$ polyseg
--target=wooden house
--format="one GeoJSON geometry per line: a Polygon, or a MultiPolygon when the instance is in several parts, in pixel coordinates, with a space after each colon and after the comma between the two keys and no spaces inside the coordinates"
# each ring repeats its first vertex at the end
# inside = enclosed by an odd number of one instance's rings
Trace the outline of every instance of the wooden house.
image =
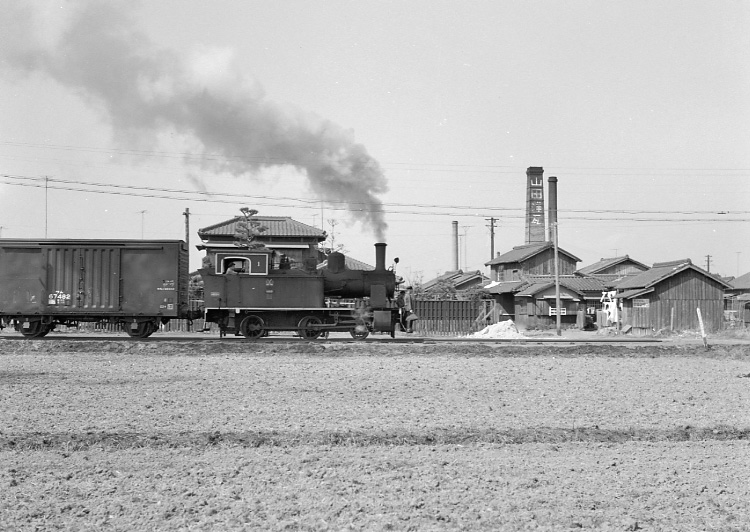
{"type": "MultiPolygon", "coordinates": [[[[501,282],[518,281],[529,275],[554,275],[554,248],[552,242],[543,242],[514,247],[511,251],[502,254],[498,253],[497,257],[486,263],[491,269],[493,281],[501,282]]],[[[565,250],[558,248],[559,269],[557,274],[562,275],[573,274],[580,259],[565,250]]]]}
{"type": "Polygon", "coordinates": [[[529,276],[525,285],[518,288],[514,294],[514,306],[515,322],[518,327],[527,329],[537,327],[545,328],[555,326],[557,321],[557,313],[561,318],[561,324],[566,327],[584,327],[586,316],[593,316],[605,289],[603,283],[596,278],[573,275],[564,275],[559,277],[560,308],[557,308],[557,290],[554,276],[529,276]]]}
{"type": "Polygon", "coordinates": [[[583,276],[594,276],[605,282],[617,280],[640,273],[649,269],[649,266],[630,258],[627,254],[625,256],[609,258],[603,258],[595,263],[579,269],[576,273],[583,276]]]}
{"type": "Polygon", "coordinates": [[[622,327],[625,332],[632,330],[633,334],[644,335],[663,329],[670,330],[699,330],[699,325],[697,309],[700,309],[704,325],[706,331],[716,331],[722,327],[724,306],[724,291],[730,287],[725,281],[696,266],[688,259],[669,262],[657,263],[650,269],[623,280],[615,285],[618,300],[622,300],[622,327]]]}
{"type": "MultiPolygon", "coordinates": [[[[327,239],[327,235],[324,230],[296,221],[289,217],[254,216],[249,220],[266,229],[257,234],[253,241],[259,243],[275,252],[277,256],[286,255],[292,265],[302,264],[307,259],[314,258],[317,264],[324,258],[318,253],[318,245],[327,239]]],[[[242,215],[198,230],[198,235],[202,242],[197,248],[206,251],[208,256],[234,249],[239,249],[237,243],[237,234],[241,231],[240,227],[246,220],[242,215]]]]}
{"type": "Polygon", "coordinates": [[[750,273],[745,274],[728,281],[730,288],[725,291],[725,317],[730,326],[741,326],[746,327],[750,326],[750,273]]]}

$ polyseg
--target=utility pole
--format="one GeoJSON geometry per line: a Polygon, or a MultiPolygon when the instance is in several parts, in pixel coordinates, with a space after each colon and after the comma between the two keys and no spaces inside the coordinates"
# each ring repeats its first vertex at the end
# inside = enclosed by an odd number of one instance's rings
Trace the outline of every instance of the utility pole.
{"type": "MultiPolygon", "coordinates": [[[[740,256],[741,252],[740,251],[736,251],[738,252],[735,252],[737,256],[737,275],[739,278],[740,274],[740,256]]],[[[0,227],[0,231],[2,229],[1,225],[0,227]]]]}
{"type": "Polygon", "coordinates": [[[189,208],[186,208],[183,214],[185,217],[185,238],[186,246],[189,252],[190,246],[189,247],[190,242],[190,227],[189,223],[190,213],[189,208]]]}
{"type": "Polygon", "coordinates": [[[557,336],[561,336],[561,308],[560,287],[558,261],[558,223],[554,222],[552,225],[553,231],[554,257],[555,297],[556,295],[556,330],[557,336]]]}
{"type": "Polygon", "coordinates": [[[145,210],[141,210],[143,211],[138,211],[141,215],[141,226],[142,224],[141,238],[143,241],[144,237],[144,216],[147,211],[145,210]]]}
{"type": "Polygon", "coordinates": [[[489,228],[490,230],[490,247],[491,251],[490,256],[490,260],[494,259],[495,254],[494,247],[494,238],[495,234],[494,230],[497,219],[492,217],[485,220],[490,222],[489,228]]]}
{"type": "Polygon", "coordinates": [[[49,177],[45,175],[45,239],[48,238],[48,187],[49,177]]]}
{"type": "Polygon", "coordinates": [[[709,274],[710,272],[711,255],[706,255],[706,270],[709,274]]]}

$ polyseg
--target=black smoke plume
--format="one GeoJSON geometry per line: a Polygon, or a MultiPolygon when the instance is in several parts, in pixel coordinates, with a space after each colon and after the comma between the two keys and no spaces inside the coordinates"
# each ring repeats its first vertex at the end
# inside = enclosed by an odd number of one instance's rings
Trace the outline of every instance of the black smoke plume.
{"type": "Polygon", "coordinates": [[[253,176],[270,167],[292,166],[307,177],[311,191],[319,199],[331,205],[346,204],[354,218],[372,229],[381,242],[386,228],[379,196],[387,190],[386,178],[379,164],[362,145],[355,142],[353,133],[330,121],[289,106],[283,106],[268,99],[260,85],[239,69],[228,50],[206,50],[191,55],[157,48],[139,29],[131,13],[133,3],[100,0],[66,3],[44,3],[1,0],[0,5],[0,66],[5,73],[42,73],[81,95],[94,107],[103,111],[112,126],[115,140],[122,145],[143,147],[144,139],[154,146],[160,133],[176,132],[198,142],[200,156],[186,159],[204,170],[216,173],[226,172],[238,177],[253,176]]]}

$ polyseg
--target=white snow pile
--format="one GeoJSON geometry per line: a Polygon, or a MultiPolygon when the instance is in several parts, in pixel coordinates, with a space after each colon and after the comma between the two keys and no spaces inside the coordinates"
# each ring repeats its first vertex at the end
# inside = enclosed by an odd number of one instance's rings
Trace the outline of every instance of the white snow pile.
{"type": "Polygon", "coordinates": [[[489,325],[482,330],[467,336],[469,338],[502,339],[527,338],[519,332],[512,320],[508,320],[489,325]]]}

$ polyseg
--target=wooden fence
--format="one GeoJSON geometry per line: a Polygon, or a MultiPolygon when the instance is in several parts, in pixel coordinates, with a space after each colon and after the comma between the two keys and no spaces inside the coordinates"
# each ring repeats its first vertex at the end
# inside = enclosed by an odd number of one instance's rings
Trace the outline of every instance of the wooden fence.
{"type": "Polygon", "coordinates": [[[414,311],[420,319],[416,321],[415,332],[426,335],[444,336],[451,336],[466,335],[481,330],[489,324],[496,322],[495,302],[491,300],[468,301],[446,300],[442,301],[428,300],[415,300],[414,311]]]}

